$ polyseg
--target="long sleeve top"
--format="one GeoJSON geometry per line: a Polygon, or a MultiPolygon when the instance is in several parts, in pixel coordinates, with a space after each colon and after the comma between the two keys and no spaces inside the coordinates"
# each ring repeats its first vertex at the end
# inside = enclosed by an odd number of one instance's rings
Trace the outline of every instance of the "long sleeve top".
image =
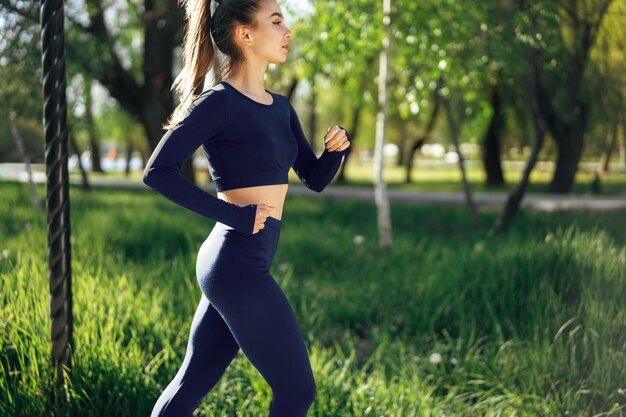
{"type": "Polygon", "coordinates": [[[294,108],[285,96],[268,91],[274,99],[270,105],[257,102],[224,81],[197,97],[181,123],[164,134],[148,161],[144,171],[143,182],[172,201],[199,214],[230,226],[243,233],[252,234],[256,212],[256,204],[234,205],[206,192],[181,175],[180,168],[200,146],[208,160],[210,172],[218,191],[262,185],[288,183],[288,171],[292,167],[299,178],[309,189],[320,192],[329,184],[336,174],[344,158],[351,150],[351,146],[341,152],[326,150],[317,158],[305,136],[294,108]]]}

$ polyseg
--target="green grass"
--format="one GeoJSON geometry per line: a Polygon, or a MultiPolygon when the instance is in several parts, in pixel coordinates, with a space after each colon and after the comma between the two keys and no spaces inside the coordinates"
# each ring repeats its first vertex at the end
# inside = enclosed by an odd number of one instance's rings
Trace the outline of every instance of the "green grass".
{"type": "MultiPolygon", "coordinates": [[[[557,212],[520,212],[507,234],[485,239],[485,231],[499,213],[482,211],[483,228],[473,227],[465,209],[392,203],[394,249],[385,253],[378,251],[375,206],[355,200],[340,201],[289,196],[283,214],[283,229],[272,272],[290,300],[304,334],[319,392],[308,416],[626,416],[626,248],[626,211],[597,213],[557,212]],[[362,244],[354,243],[356,234],[364,237],[362,244]]],[[[71,376],[72,403],[66,415],[93,416],[146,416],[183,360],[191,320],[201,294],[195,279],[195,255],[214,222],[175,205],[154,192],[99,189],[89,192],[71,187],[72,269],[76,348],[71,376]]],[[[45,216],[35,213],[27,184],[0,181],[0,344],[0,416],[52,416],[52,408],[47,399],[53,382],[50,355],[49,291],[45,216]]],[[[241,352],[197,411],[197,416],[266,416],[272,390],[241,352]]]]}

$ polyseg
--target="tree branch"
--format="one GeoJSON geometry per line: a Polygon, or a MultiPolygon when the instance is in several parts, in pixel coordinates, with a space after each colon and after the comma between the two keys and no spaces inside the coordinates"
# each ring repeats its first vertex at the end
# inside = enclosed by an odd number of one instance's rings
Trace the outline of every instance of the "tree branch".
{"type": "MultiPolygon", "coordinates": [[[[0,0],[0,6],[5,9],[9,11],[17,14],[21,17],[26,19],[32,23],[39,24],[39,8],[37,7],[27,8],[26,10],[16,7],[18,6],[13,5],[11,0],[0,0]]],[[[36,3],[27,2],[27,4],[34,4],[36,3]]]]}
{"type": "Polygon", "coordinates": [[[100,74],[90,74],[95,78],[99,80],[109,91],[110,94],[126,109],[135,116],[139,116],[142,105],[140,99],[142,95],[140,86],[136,81],[130,72],[123,68],[120,60],[113,47],[114,42],[106,26],[104,19],[104,11],[102,5],[101,0],[87,0],[86,4],[89,11],[90,24],[86,27],[80,23],[78,27],[93,36],[94,41],[103,45],[107,53],[111,58],[110,64],[100,70],[100,74]]]}

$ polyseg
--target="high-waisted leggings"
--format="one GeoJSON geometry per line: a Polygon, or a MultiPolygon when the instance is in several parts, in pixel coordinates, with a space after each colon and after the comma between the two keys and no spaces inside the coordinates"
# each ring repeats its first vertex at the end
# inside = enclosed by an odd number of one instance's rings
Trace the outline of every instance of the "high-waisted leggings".
{"type": "Polygon", "coordinates": [[[279,241],[281,220],[269,216],[259,233],[249,235],[217,222],[197,253],[196,274],[202,295],[191,325],[190,334],[183,363],[175,376],[159,397],[152,411],[151,417],[190,417],[203,399],[216,384],[240,349],[269,385],[273,393],[268,417],[304,417],[315,399],[316,386],[302,334],[293,311],[284,293],[269,272],[279,241]]]}

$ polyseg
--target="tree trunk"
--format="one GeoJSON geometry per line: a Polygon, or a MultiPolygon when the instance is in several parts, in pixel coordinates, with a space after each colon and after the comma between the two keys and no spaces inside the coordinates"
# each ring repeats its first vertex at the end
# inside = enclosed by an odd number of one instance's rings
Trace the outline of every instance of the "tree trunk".
{"type": "Polygon", "coordinates": [[[626,120],[625,118],[622,122],[622,140],[624,143],[622,146],[622,152],[621,157],[625,167],[626,165],[626,120]]]}
{"type": "MultiPolygon", "coordinates": [[[[91,89],[93,82],[88,77],[85,87],[85,119],[87,128],[87,132],[89,141],[92,164],[92,172],[103,172],[101,165],[101,154],[100,145],[98,141],[92,110],[93,104],[91,89]]],[[[80,160],[80,153],[79,158],[80,160]]]]}
{"type": "Polygon", "coordinates": [[[316,109],[317,98],[316,77],[316,72],[311,77],[311,95],[309,103],[309,140],[314,153],[317,153],[318,143],[315,139],[316,131],[317,118],[316,109]]]}
{"type": "Polygon", "coordinates": [[[20,133],[15,122],[15,114],[10,107],[8,110],[8,122],[9,120],[11,134],[23,159],[28,176],[28,181],[30,186],[34,204],[39,213],[43,212],[43,206],[35,183],[33,177],[29,156],[20,133]]]}
{"type": "Polygon", "coordinates": [[[144,167],[146,166],[147,160],[148,158],[145,152],[142,148],[139,148],[138,151],[140,155],[141,161],[141,166],[144,167]]]}
{"type": "Polygon", "coordinates": [[[287,90],[286,96],[291,103],[294,94],[297,88],[299,81],[297,78],[293,78],[287,90]]]}
{"type": "MultiPolygon", "coordinates": [[[[359,96],[355,106],[353,107],[352,118],[350,125],[350,130],[348,131],[350,135],[351,147],[354,146],[354,142],[358,135],[358,131],[360,116],[363,106],[363,93],[365,90],[367,84],[370,80],[364,76],[359,79],[359,87],[358,92],[359,96]]],[[[344,159],[339,171],[337,181],[340,182],[345,182],[345,173],[352,154],[351,152],[344,159]]],[[[375,62],[376,55],[369,55],[365,61],[365,65],[370,66],[375,62]]]]}
{"type": "Polygon", "coordinates": [[[583,140],[585,125],[584,115],[579,115],[580,119],[570,127],[566,129],[566,132],[556,134],[552,130],[552,135],[556,142],[558,151],[557,161],[552,180],[548,188],[548,192],[565,194],[569,193],[574,184],[574,180],[578,169],[578,164],[582,154],[583,140]]]}
{"type": "Polygon", "coordinates": [[[127,140],[126,164],[125,169],[125,175],[128,177],[130,174],[130,165],[133,149],[132,143],[132,139],[129,137],[127,140]]]}
{"type": "Polygon", "coordinates": [[[471,217],[473,225],[480,225],[480,219],[478,215],[477,208],[473,200],[471,189],[466,176],[464,165],[464,157],[460,151],[459,140],[459,128],[452,114],[450,103],[446,98],[442,97],[441,98],[448,121],[451,136],[458,158],[459,167],[461,172],[462,183],[467,204],[471,217]]]}
{"type": "Polygon", "coordinates": [[[497,85],[490,85],[490,101],[493,111],[483,142],[482,151],[482,159],[486,175],[486,186],[497,186],[505,184],[500,156],[500,142],[505,123],[503,108],[499,88],[497,85]]]}
{"type": "Polygon", "coordinates": [[[405,180],[404,182],[408,184],[412,182],[412,173],[413,163],[415,156],[415,154],[423,145],[427,140],[426,136],[418,139],[413,142],[405,160],[406,165],[405,176],[405,180]]]}
{"type": "MultiPolygon", "coordinates": [[[[556,166],[548,191],[555,193],[568,193],[572,188],[581,156],[590,100],[585,79],[586,67],[590,60],[590,53],[598,35],[599,30],[612,0],[590,2],[594,7],[579,7],[557,2],[567,17],[563,19],[563,27],[568,29],[568,48],[560,60],[563,64],[558,78],[549,78],[544,81],[541,76],[550,77],[549,71],[542,71],[545,59],[550,57],[544,54],[550,49],[531,50],[530,61],[533,73],[537,76],[535,81],[538,107],[544,123],[556,143],[558,154],[556,166]]],[[[536,9],[531,2],[518,0],[517,4],[520,11],[528,16],[531,28],[538,31],[536,9]]]]}
{"type": "Polygon", "coordinates": [[[621,118],[621,134],[622,142],[623,142],[621,146],[618,146],[620,150],[620,163],[624,164],[626,167],[626,116],[624,113],[621,118]]]}
{"type": "Polygon", "coordinates": [[[391,37],[390,32],[390,20],[391,0],[383,0],[383,20],[384,32],[381,51],[379,57],[378,98],[378,109],[376,123],[376,133],[374,158],[375,180],[375,201],[377,209],[377,220],[379,235],[379,247],[384,251],[389,250],[393,244],[393,239],[390,208],[383,175],[384,161],[383,150],[385,135],[385,125],[387,114],[387,80],[388,66],[387,61],[390,41],[391,37]]]}
{"type": "Polygon", "coordinates": [[[507,229],[518,210],[529,183],[529,178],[537,161],[539,153],[543,145],[545,134],[545,129],[540,121],[536,120],[537,116],[533,116],[535,128],[533,147],[521,179],[507,199],[503,211],[489,232],[492,235],[498,232],[502,232],[507,229]]]}
{"type": "MultiPolygon", "coordinates": [[[[113,46],[114,38],[109,32],[105,23],[103,2],[99,0],[86,0],[90,20],[88,25],[82,28],[102,51],[103,61],[99,66],[91,62],[84,62],[85,72],[97,79],[129,114],[141,123],[144,128],[150,151],[154,150],[164,133],[162,125],[174,109],[174,98],[172,93],[174,48],[180,44],[180,30],[185,24],[185,11],[175,2],[156,2],[148,1],[144,3],[145,12],[143,14],[144,40],[142,71],[143,85],[139,83],[131,70],[125,69],[113,46]]],[[[191,158],[182,165],[181,174],[195,183],[191,158]]],[[[81,26],[76,21],[75,26],[81,26]]]]}
{"type": "Polygon", "coordinates": [[[619,120],[615,120],[613,124],[612,131],[611,135],[607,139],[607,143],[601,157],[598,169],[599,173],[604,173],[609,170],[609,166],[610,160],[612,156],[613,151],[617,144],[618,134],[619,120]]]}
{"type": "Polygon", "coordinates": [[[411,183],[411,179],[414,157],[415,154],[429,139],[437,119],[440,107],[439,91],[443,83],[443,78],[439,77],[436,87],[433,94],[433,102],[434,106],[428,122],[423,134],[422,137],[417,138],[411,146],[410,150],[406,158],[406,168],[405,183],[411,183]]]}
{"type": "MultiPolygon", "coordinates": [[[[360,115],[363,106],[361,100],[358,105],[354,110],[350,125],[352,130],[348,131],[350,137],[351,147],[353,147],[355,139],[358,135],[358,131],[360,115]]],[[[345,175],[346,167],[351,157],[351,152],[345,156],[344,160],[340,168],[337,179],[338,182],[345,182],[345,175]]]]}
{"type": "Polygon", "coordinates": [[[439,108],[439,103],[437,102],[433,110],[429,124],[426,131],[422,137],[415,140],[412,145],[406,157],[405,183],[412,183],[412,171],[415,154],[427,141],[430,137],[431,130],[432,128],[431,123],[433,124],[436,119],[439,108]]]}
{"type": "Polygon", "coordinates": [[[86,172],[84,168],[80,157],[81,153],[74,135],[72,134],[71,129],[68,129],[68,138],[73,151],[77,156],[79,169],[81,173],[82,183],[84,189],[88,191],[91,189],[86,172]]]}
{"type": "Polygon", "coordinates": [[[401,120],[399,121],[400,135],[398,147],[398,152],[396,162],[396,166],[404,166],[404,160],[406,153],[406,148],[409,141],[407,138],[407,124],[401,120]]]}
{"type": "Polygon", "coordinates": [[[526,191],[530,175],[537,161],[539,153],[543,145],[545,134],[547,128],[542,116],[539,103],[540,82],[538,66],[536,65],[528,76],[528,87],[531,110],[534,126],[534,139],[532,151],[521,179],[513,191],[508,198],[501,214],[487,234],[492,235],[506,230],[517,212],[522,199],[526,191]]]}

